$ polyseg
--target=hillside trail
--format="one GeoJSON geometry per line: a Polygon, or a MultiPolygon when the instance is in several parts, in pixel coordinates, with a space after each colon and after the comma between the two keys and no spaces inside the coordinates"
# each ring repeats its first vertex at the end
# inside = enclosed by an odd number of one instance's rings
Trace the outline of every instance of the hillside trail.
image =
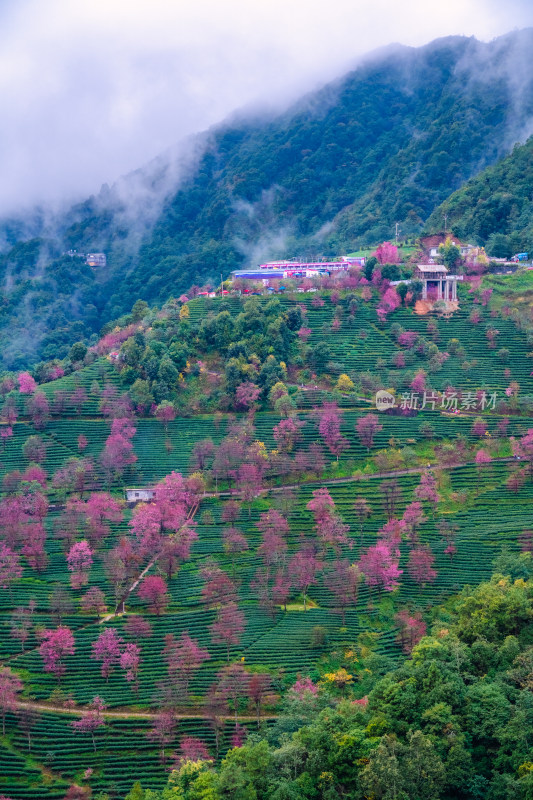
{"type": "MultiPolygon", "coordinates": [[[[27,708],[32,710],[78,717],[84,713],[87,709],[83,707],[75,708],[66,708],[58,704],[46,703],[40,703],[36,701],[31,701],[19,700],[15,703],[17,708],[27,708]]],[[[142,719],[153,720],[158,718],[160,712],[140,711],[112,711],[106,710],[102,712],[103,716],[110,719],[142,719]]],[[[173,713],[174,719],[195,719],[208,719],[202,708],[194,710],[192,708],[190,713],[173,713]]],[[[238,720],[245,722],[257,722],[257,715],[238,715],[238,720]]],[[[235,720],[235,714],[220,715],[220,719],[231,721],[235,720]]],[[[269,719],[276,719],[278,715],[269,714],[260,716],[261,721],[269,719]]]]}
{"type": "MultiPolygon", "coordinates": [[[[284,484],[283,486],[269,487],[262,490],[260,494],[267,494],[271,492],[282,492],[288,489],[299,489],[304,486],[318,484],[342,484],[377,479],[385,479],[393,477],[397,477],[424,472],[427,468],[436,469],[455,469],[460,467],[475,466],[474,461],[465,461],[441,467],[437,464],[427,464],[429,465],[396,470],[336,478],[329,478],[323,479],[317,478],[293,484],[284,484]]],[[[216,492],[208,492],[204,493],[203,498],[212,497],[233,497],[237,494],[230,490],[223,490],[216,492]]],[[[492,459],[492,464],[497,463],[516,462],[515,457],[501,457],[492,459]]]]}

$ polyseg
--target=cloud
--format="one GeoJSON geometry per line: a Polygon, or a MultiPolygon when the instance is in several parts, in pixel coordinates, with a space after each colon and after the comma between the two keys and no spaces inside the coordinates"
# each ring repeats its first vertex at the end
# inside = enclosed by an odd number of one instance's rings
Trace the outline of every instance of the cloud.
{"type": "Polygon", "coordinates": [[[279,107],[347,70],[365,52],[393,41],[415,46],[447,34],[475,35],[484,40],[533,22],[530,0],[449,0],[445,3],[430,0],[237,0],[60,0],[20,0],[0,4],[0,98],[2,114],[0,129],[0,214],[37,200],[58,201],[97,192],[101,184],[136,168],[185,137],[219,121],[236,108],[252,104],[279,107]]]}

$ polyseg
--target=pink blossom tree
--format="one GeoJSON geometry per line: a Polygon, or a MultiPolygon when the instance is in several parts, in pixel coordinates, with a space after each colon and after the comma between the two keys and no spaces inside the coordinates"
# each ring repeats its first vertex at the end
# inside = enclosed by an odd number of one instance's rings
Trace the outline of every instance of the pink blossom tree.
{"type": "Polygon", "coordinates": [[[424,515],[422,505],[419,501],[414,501],[407,506],[404,512],[402,519],[406,526],[407,531],[411,541],[416,541],[418,534],[418,529],[427,519],[424,515]]]}
{"type": "Polygon", "coordinates": [[[19,391],[23,394],[31,394],[36,391],[37,385],[31,374],[27,372],[21,372],[17,377],[19,384],[19,391]]]}
{"type": "Polygon", "coordinates": [[[398,579],[403,571],[399,569],[398,565],[399,561],[399,555],[396,551],[392,551],[388,545],[379,541],[376,545],[368,548],[362,554],[358,565],[360,570],[364,575],[366,584],[370,587],[377,587],[380,594],[382,590],[390,592],[399,586],[398,579]]]}
{"type": "Polygon", "coordinates": [[[20,559],[16,552],[15,552],[3,542],[0,542],[0,588],[7,589],[12,593],[12,584],[17,580],[21,578],[23,573],[23,569],[20,563],[20,559]]]}
{"type": "Polygon", "coordinates": [[[273,436],[278,448],[281,452],[291,452],[294,448],[295,444],[301,439],[301,423],[290,416],[280,421],[273,429],[273,436]]]}
{"type": "Polygon", "coordinates": [[[420,483],[415,489],[414,493],[416,498],[419,500],[428,502],[433,508],[434,511],[439,501],[439,497],[437,489],[437,482],[432,472],[428,471],[422,473],[420,483]]]}
{"type": "Polygon", "coordinates": [[[183,736],[180,742],[179,752],[175,758],[175,768],[178,769],[187,761],[214,761],[205,743],[199,738],[192,736],[183,736]]]}
{"type": "Polygon", "coordinates": [[[247,381],[237,386],[235,394],[235,404],[237,408],[241,410],[244,409],[248,410],[254,407],[260,395],[261,391],[257,385],[249,381],[247,381]]]}
{"type": "Polygon", "coordinates": [[[437,572],[432,568],[435,558],[429,546],[419,547],[412,550],[409,555],[409,559],[407,568],[410,576],[415,582],[423,587],[428,583],[434,582],[437,577],[437,572]]]}
{"type": "Polygon", "coordinates": [[[359,588],[362,579],[362,575],[357,565],[351,564],[347,559],[335,561],[330,572],[327,573],[324,579],[326,587],[331,591],[335,598],[336,606],[340,611],[342,619],[342,626],[345,627],[346,611],[348,607],[355,607],[357,603],[359,588]]]}
{"type": "Polygon", "coordinates": [[[472,426],[471,431],[472,435],[478,438],[483,438],[487,431],[487,426],[485,420],[481,417],[476,417],[472,426]]]}
{"type": "Polygon", "coordinates": [[[39,648],[39,652],[43,659],[45,672],[50,672],[55,675],[59,682],[66,670],[65,660],[66,656],[74,655],[75,651],[75,644],[74,637],[71,630],[68,627],[60,626],[56,629],[43,631],[43,640],[39,648]]]}
{"type": "Polygon", "coordinates": [[[77,590],[88,583],[89,572],[93,562],[93,553],[86,539],[73,544],[67,555],[67,565],[71,575],[71,586],[77,590]]]}
{"type": "Polygon", "coordinates": [[[122,637],[118,635],[115,629],[111,628],[106,628],[92,644],[92,653],[91,658],[97,661],[101,662],[101,675],[105,678],[107,683],[114,666],[120,663],[121,652],[124,645],[124,641],[122,637]]]}
{"type": "Polygon", "coordinates": [[[399,260],[398,249],[395,245],[387,241],[378,246],[372,255],[376,258],[381,265],[386,264],[397,264],[399,260]]]}
{"type": "Polygon", "coordinates": [[[368,414],[357,419],[356,430],[362,445],[367,448],[368,453],[369,452],[374,442],[375,435],[383,429],[383,426],[380,424],[378,416],[374,414],[368,414]]]}
{"type": "Polygon", "coordinates": [[[164,611],[170,600],[167,590],[167,583],[161,576],[155,575],[150,575],[143,580],[137,592],[140,598],[149,605],[149,610],[158,616],[164,611]]]}
{"type": "Polygon", "coordinates": [[[105,719],[103,713],[107,707],[104,702],[99,696],[95,696],[88,707],[88,711],[83,715],[81,719],[72,722],[72,727],[75,732],[84,733],[90,733],[95,754],[96,748],[95,731],[105,725],[105,719]]]}
{"type": "Polygon", "coordinates": [[[83,596],[80,601],[82,610],[86,613],[95,614],[99,617],[104,614],[107,608],[105,601],[105,596],[103,591],[99,587],[93,586],[83,596]]]}
{"type": "Polygon", "coordinates": [[[176,417],[176,410],[171,402],[164,400],[156,407],[155,412],[156,419],[164,425],[165,435],[168,435],[168,426],[176,417]]]}
{"type": "Polygon", "coordinates": [[[173,685],[182,692],[185,702],[188,700],[190,683],[196,673],[203,663],[211,657],[208,650],[200,646],[197,640],[191,638],[188,632],[184,632],[177,641],[172,634],[166,635],[164,653],[168,666],[169,677],[173,685]]]}
{"type": "Polygon", "coordinates": [[[148,738],[158,743],[160,751],[160,760],[162,764],[166,764],[166,747],[174,741],[175,737],[176,720],[171,712],[167,711],[161,711],[155,719],[152,727],[147,734],[148,738]]]}
{"type": "Polygon", "coordinates": [[[215,621],[211,624],[210,628],[212,640],[215,644],[220,643],[225,645],[227,650],[227,660],[230,661],[230,648],[239,644],[245,628],[245,618],[243,613],[235,602],[231,602],[219,608],[215,621]]]}
{"type": "Polygon", "coordinates": [[[44,428],[49,420],[49,402],[46,395],[41,391],[37,391],[29,397],[25,404],[26,411],[30,417],[35,428],[39,430],[44,428]]]}
{"type": "Polygon", "coordinates": [[[137,641],[146,638],[150,638],[152,634],[152,627],[149,622],[149,621],[140,615],[136,614],[129,616],[124,627],[126,632],[137,641]]]}
{"type": "Polygon", "coordinates": [[[248,541],[241,531],[237,528],[232,526],[231,527],[225,528],[223,532],[223,544],[224,552],[230,557],[232,568],[233,577],[235,580],[236,570],[236,555],[249,549],[248,541]]]}
{"type": "Polygon", "coordinates": [[[333,403],[326,403],[319,412],[319,432],[326,445],[332,454],[335,455],[338,461],[339,456],[348,446],[348,440],[342,436],[340,431],[341,417],[339,410],[333,403]]]}
{"type": "Polygon", "coordinates": [[[321,566],[313,551],[309,548],[303,548],[294,555],[289,564],[289,573],[291,576],[293,584],[301,593],[303,597],[303,602],[304,612],[306,611],[307,597],[310,586],[317,584],[317,573],[321,566]]]}
{"type": "Polygon", "coordinates": [[[272,677],[267,673],[253,673],[249,675],[248,686],[248,695],[252,704],[255,707],[257,722],[258,726],[260,722],[261,708],[272,686],[272,677]]]}
{"type": "Polygon", "coordinates": [[[399,632],[397,638],[402,647],[403,652],[408,654],[412,651],[414,647],[426,633],[426,626],[419,612],[417,612],[413,615],[406,610],[402,610],[395,615],[395,621],[399,627],[399,632]]]}
{"type": "Polygon", "coordinates": [[[86,436],[82,434],[81,433],[78,437],[77,442],[78,449],[80,453],[86,450],[86,449],[88,445],[88,440],[86,436]]]}
{"type": "Polygon", "coordinates": [[[240,663],[235,663],[224,667],[218,674],[218,692],[232,704],[234,712],[236,725],[240,701],[244,698],[248,697],[249,687],[249,675],[240,663]]]}
{"type": "Polygon", "coordinates": [[[120,656],[120,666],[125,672],[126,680],[130,683],[135,694],[137,694],[139,689],[139,681],[138,677],[140,665],[140,647],[135,643],[131,642],[126,644],[124,649],[120,656]]]}

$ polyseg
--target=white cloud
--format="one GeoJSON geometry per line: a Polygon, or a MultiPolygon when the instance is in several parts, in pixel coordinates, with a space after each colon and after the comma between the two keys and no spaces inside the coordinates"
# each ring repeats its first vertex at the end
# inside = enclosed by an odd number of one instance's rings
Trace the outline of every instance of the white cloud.
{"type": "Polygon", "coordinates": [[[447,34],[475,35],[484,40],[533,22],[530,0],[459,0],[310,0],[82,0],[17,0],[0,6],[0,98],[2,113],[0,132],[0,213],[37,199],[60,199],[97,191],[101,183],[137,167],[187,135],[215,123],[236,108],[249,103],[281,104],[345,71],[362,53],[394,41],[415,46],[447,34]]]}

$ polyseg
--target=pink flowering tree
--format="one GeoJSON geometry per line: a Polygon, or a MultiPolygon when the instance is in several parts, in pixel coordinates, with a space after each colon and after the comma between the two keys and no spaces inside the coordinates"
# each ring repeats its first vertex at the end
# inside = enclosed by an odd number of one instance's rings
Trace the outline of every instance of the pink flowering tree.
{"type": "Polygon", "coordinates": [[[431,507],[435,510],[439,500],[439,496],[437,490],[437,485],[436,480],[432,472],[428,471],[422,473],[420,483],[415,489],[414,493],[416,498],[419,500],[428,502],[431,507]]]}
{"type": "Polygon", "coordinates": [[[40,655],[43,659],[45,672],[49,672],[55,675],[59,682],[66,670],[65,659],[68,655],[74,655],[75,651],[75,644],[74,637],[71,630],[68,627],[60,626],[53,630],[47,630],[43,631],[43,640],[39,648],[40,655]]]}
{"type": "Polygon", "coordinates": [[[0,541],[0,587],[3,589],[9,589],[10,595],[12,591],[12,584],[22,577],[23,571],[18,554],[4,543],[0,541]]]}
{"type": "Polygon", "coordinates": [[[359,588],[362,579],[362,575],[357,565],[351,564],[347,559],[335,561],[330,572],[327,573],[324,579],[325,585],[332,593],[335,598],[335,606],[339,609],[342,619],[342,626],[345,627],[346,611],[349,607],[355,607],[357,603],[359,588]]]}
{"type": "Polygon", "coordinates": [[[167,590],[167,583],[161,576],[155,575],[150,575],[143,580],[137,592],[140,598],[148,604],[150,611],[158,616],[164,611],[170,600],[167,590]]]}
{"type": "Polygon", "coordinates": [[[437,577],[437,572],[433,568],[435,558],[429,546],[419,547],[412,549],[409,555],[409,559],[407,568],[410,576],[418,585],[425,587],[427,583],[431,583],[435,581],[437,577]]]}
{"type": "Polygon", "coordinates": [[[493,460],[491,456],[487,450],[480,448],[477,452],[475,458],[475,463],[479,474],[483,473],[489,466],[493,460]]]}
{"type": "Polygon", "coordinates": [[[73,589],[78,589],[87,584],[89,576],[89,572],[93,562],[93,553],[86,539],[73,544],[67,555],[67,565],[71,575],[71,585],[73,589]]]}
{"type": "Polygon", "coordinates": [[[307,597],[310,586],[317,584],[317,574],[321,565],[312,549],[308,548],[303,548],[294,555],[289,564],[289,573],[292,579],[293,584],[301,593],[303,597],[303,608],[306,612],[307,597]]]}
{"type": "Polygon", "coordinates": [[[403,652],[407,654],[411,653],[414,647],[426,633],[426,626],[419,612],[412,615],[406,609],[396,613],[395,620],[399,627],[397,641],[401,644],[403,652]]]}
{"type": "Polygon", "coordinates": [[[175,768],[179,769],[188,761],[198,762],[199,761],[214,761],[205,743],[199,738],[191,736],[183,736],[180,742],[179,752],[175,758],[175,768]]]}
{"type": "Polygon", "coordinates": [[[19,391],[23,394],[31,394],[36,391],[37,385],[31,374],[27,372],[21,372],[17,377],[19,384],[19,391]]]}
{"type": "Polygon", "coordinates": [[[374,442],[375,435],[383,429],[383,427],[379,421],[379,416],[370,413],[358,419],[356,425],[356,430],[362,445],[367,448],[368,453],[369,452],[374,442]]]}
{"type": "Polygon", "coordinates": [[[280,421],[273,429],[273,436],[279,451],[284,452],[291,452],[294,448],[295,444],[301,439],[301,423],[291,417],[289,417],[280,421]]]}
{"type": "Polygon", "coordinates": [[[426,389],[426,373],[422,370],[418,370],[411,382],[410,387],[414,393],[423,393],[426,389]]]}
{"type": "Polygon", "coordinates": [[[376,587],[379,593],[382,591],[392,592],[400,585],[398,579],[403,571],[399,569],[398,565],[399,561],[399,554],[397,550],[393,550],[386,544],[382,542],[377,543],[362,553],[358,566],[364,576],[366,584],[371,588],[376,587]]]}
{"type": "Polygon", "coordinates": [[[529,464],[529,469],[530,477],[533,481],[533,429],[529,428],[519,441],[512,436],[510,440],[513,456],[526,460],[529,464]]]}
{"type": "Polygon", "coordinates": [[[235,394],[235,402],[237,409],[244,410],[242,409],[248,410],[254,407],[260,395],[261,391],[259,387],[252,382],[247,381],[237,386],[235,394]]]}
{"type": "Polygon", "coordinates": [[[104,614],[107,608],[105,601],[105,596],[103,591],[98,587],[93,586],[89,589],[81,599],[80,603],[83,611],[90,614],[95,614],[99,617],[104,614]]]}
{"type": "Polygon", "coordinates": [[[341,415],[337,407],[331,403],[326,403],[319,412],[319,432],[324,442],[332,454],[335,455],[338,461],[340,455],[348,446],[348,440],[343,437],[340,431],[341,415]]]}
{"type": "Polygon", "coordinates": [[[101,675],[105,678],[107,683],[114,666],[119,664],[124,641],[113,628],[106,628],[92,644],[92,653],[91,658],[97,661],[101,662],[101,675]]]}
{"type": "Polygon", "coordinates": [[[197,640],[191,638],[188,632],[184,632],[177,641],[172,634],[166,635],[164,654],[167,662],[170,681],[182,694],[186,703],[189,697],[190,682],[203,663],[211,657],[208,650],[200,646],[197,640]]]}
{"type": "Polygon", "coordinates": [[[90,733],[94,751],[96,754],[96,749],[95,732],[105,725],[105,719],[103,713],[107,707],[104,702],[99,696],[95,696],[89,705],[88,710],[80,719],[72,722],[72,727],[75,732],[82,733],[90,733]]]}
{"type": "Polygon", "coordinates": [[[120,666],[125,672],[126,680],[130,683],[135,694],[137,694],[139,689],[139,682],[140,654],[141,652],[138,644],[131,642],[126,644],[124,649],[120,656],[120,666]]]}
{"type": "Polygon", "coordinates": [[[239,644],[245,628],[245,618],[244,614],[235,602],[231,602],[219,608],[215,620],[210,627],[211,636],[214,643],[220,643],[226,646],[228,663],[230,659],[230,648],[239,644]]]}
{"type": "Polygon", "coordinates": [[[165,431],[165,435],[168,435],[168,426],[176,417],[176,411],[172,403],[168,401],[163,401],[155,408],[155,415],[157,420],[163,424],[165,431]]]}
{"type": "Polygon", "coordinates": [[[152,634],[152,627],[148,620],[140,615],[136,614],[134,615],[129,615],[125,627],[126,632],[137,641],[141,639],[150,638],[152,634]]]}
{"type": "Polygon", "coordinates": [[[397,264],[399,259],[398,248],[390,242],[386,241],[379,245],[372,255],[376,258],[380,264],[397,264]]]}
{"type": "Polygon", "coordinates": [[[376,310],[381,323],[385,321],[388,315],[398,308],[401,304],[401,299],[394,287],[388,287],[382,296],[376,310]]]}

